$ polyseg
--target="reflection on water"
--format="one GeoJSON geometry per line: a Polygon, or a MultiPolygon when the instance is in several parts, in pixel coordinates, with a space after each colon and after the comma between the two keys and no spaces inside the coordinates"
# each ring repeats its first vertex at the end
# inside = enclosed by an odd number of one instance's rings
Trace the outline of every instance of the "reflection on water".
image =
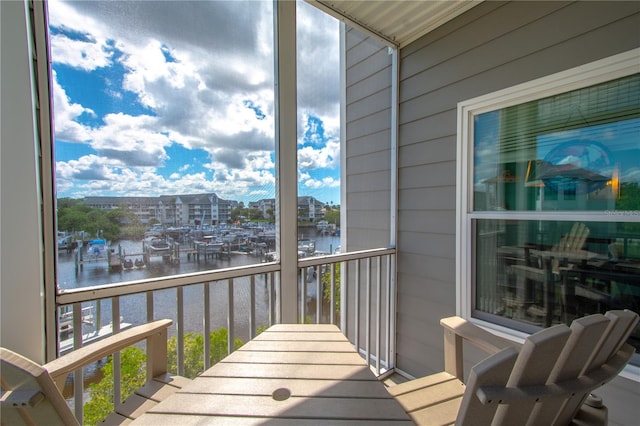
{"type": "MultiPolygon", "coordinates": [[[[154,258],[143,268],[124,269],[120,271],[109,272],[106,265],[91,264],[86,266],[76,274],[74,256],[60,251],[58,263],[58,278],[59,288],[63,290],[97,285],[135,281],[144,279],[260,263],[264,257],[250,253],[232,252],[231,257],[211,258],[198,262],[192,257],[188,261],[185,252],[181,256],[179,264],[164,263],[161,257],[154,258]]],[[[250,308],[250,283],[248,278],[234,280],[234,317],[237,337],[246,340],[249,335],[248,327],[250,308]]],[[[183,287],[184,309],[184,327],[186,333],[202,330],[203,302],[203,284],[183,287]]],[[[211,283],[210,289],[211,323],[212,328],[227,327],[227,303],[228,285],[227,281],[211,283]]],[[[146,323],[146,296],[142,294],[120,297],[120,313],[123,322],[135,325],[146,323]]],[[[169,318],[175,321],[169,332],[175,332],[177,297],[177,289],[166,289],[154,293],[154,319],[169,318]]],[[[256,292],[255,296],[257,305],[256,318],[258,325],[266,323],[268,312],[265,277],[257,276],[255,284],[256,292]]],[[[340,243],[340,238],[335,236],[319,236],[315,238],[317,251],[331,253],[340,243]]],[[[108,325],[111,321],[112,309],[110,300],[102,300],[95,309],[101,325],[108,325]]],[[[140,253],[142,243],[137,241],[121,241],[111,247],[117,251],[119,247],[127,253],[140,253]]]]}
{"type": "MultiPolygon", "coordinates": [[[[143,268],[133,268],[110,273],[105,265],[88,265],[76,274],[74,256],[61,251],[58,260],[58,281],[60,290],[85,287],[94,285],[118,283],[179,274],[261,263],[264,257],[246,253],[233,252],[229,258],[215,258],[196,262],[193,258],[188,262],[186,254],[182,254],[179,265],[164,263],[160,257],[154,259],[143,268]]],[[[203,329],[204,289],[203,283],[183,287],[184,325],[185,333],[196,332],[201,333],[203,329]]],[[[249,277],[234,279],[234,315],[235,335],[245,342],[249,340],[250,290],[249,277]]],[[[221,281],[210,284],[211,330],[228,326],[228,281],[221,281]]],[[[174,323],[169,329],[169,336],[176,334],[178,290],[174,289],[166,289],[154,292],[154,319],[172,319],[174,323]]],[[[147,323],[146,294],[137,294],[120,297],[120,314],[122,323],[137,325],[147,323]]],[[[265,276],[256,276],[255,282],[256,322],[257,326],[268,324],[268,291],[265,276]]],[[[95,312],[101,326],[111,323],[112,313],[111,299],[95,302],[95,312]]],[[[316,251],[332,253],[340,244],[340,237],[332,236],[316,237],[316,251]]],[[[99,380],[99,370],[105,362],[98,362],[85,369],[85,384],[99,380]]],[[[114,246],[118,245],[128,253],[141,252],[141,242],[133,241],[121,241],[114,246]]],[[[66,397],[72,396],[72,384],[70,379],[64,393],[66,397]]],[[[315,285],[310,285],[307,290],[315,292],[315,285]]],[[[85,333],[89,330],[90,325],[86,325],[85,333]]]]}

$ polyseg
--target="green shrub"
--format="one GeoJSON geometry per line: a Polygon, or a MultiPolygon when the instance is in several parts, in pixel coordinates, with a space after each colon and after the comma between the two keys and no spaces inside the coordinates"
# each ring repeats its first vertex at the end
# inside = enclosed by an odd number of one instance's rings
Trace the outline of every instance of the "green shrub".
{"type": "MultiPolygon", "coordinates": [[[[335,288],[334,292],[335,302],[335,315],[338,319],[340,315],[340,296],[341,264],[337,262],[334,267],[335,271],[335,288]]],[[[323,295],[324,301],[330,304],[331,302],[331,270],[329,266],[326,272],[322,276],[321,280],[323,291],[323,295]]]]}
{"type": "MultiPolygon", "coordinates": [[[[96,425],[106,418],[114,410],[113,401],[114,378],[113,371],[113,357],[109,355],[107,363],[102,368],[103,377],[99,382],[90,384],[89,389],[90,399],[84,406],[84,425],[96,425]]],[[[121,373],[122,399],[124,400],[145,383],[146,369],[146,354],[142,349],[135,347],[128,347],[121,352],[121,373]]]]}
{"type": "MultiPolygon", "coordinates": [[[[84,425],[96,425],[106,418],[114,410],[113,399],[114,380],[113,375],[113,360],[111,355],[102,369],[103,378],[99,381],[89,385],[90,400],[84,405],[84,425]]],[[[146,382],[146,355],[144,351],[136,347],[128,347],[121,352],[121,368],[122,400],[126,399],[146,382]]],[[[194,378],[204,370],[204,348],[202,335],[197,333],[187,333],[184,337],[184,353],[185,377],[194,378]]],[[[226,327],[210,332],[210,364],[213,365],[228,355],[227,344],[228,331],[226,327]]],[[[172,336],[168,341],[168,371],[177,374],[177,336],[172,336]]],[[[234,349],[240,348],[244,343],[237,337],[234,341],[234,349]]]]}
{"type": "MultiPolygon", "coordinates": [[[[184,337],[184,377],[193,378],[204,370],[204,347],[202,334],[196,333],[187,333],[184,337]]],[[[213,365],[228,355],[227,338],[228,340],[228,330],[225,328],[221,328],[210,333],[209,343],[210,351],[210,365],[213,365]]],[[[171,373],[177,374],[177,340],[176,336],[172,336],[168,341],[168,368],[171,373]]],[[[234,338],[234,351],[243,345],[242,339],[234,338]]]]}

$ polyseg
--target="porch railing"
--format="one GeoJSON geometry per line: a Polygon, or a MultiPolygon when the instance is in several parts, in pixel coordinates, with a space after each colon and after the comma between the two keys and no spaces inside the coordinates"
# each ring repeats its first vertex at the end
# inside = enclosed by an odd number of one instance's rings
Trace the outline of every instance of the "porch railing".
{"type": "MultiPolygon", "coordinates": [[[[279,322],[279,314],[284,309],[297,309],[299,322],[328,323],[337,324],[379,376],[392,370],[394,357],[395,265],[395,249],[374,249],[334,255],[298,259],[298,307],[280,306],[280,263],[273,262],[123,283],[68,290],[59,293],[56,300],[60,321],[67,321],[66,330],[58,323],[60,352],[73,350],[111,333],[116,333],[127,327],[163,318],[170,318],[175,322],[168,334],[176,338],[177,375],[185,375],[185,336],[189,333],[199,333],[204,337],[203,358],[204,369],[210,368],[209,334],[217,328],[227,328],[227,351],[232,353],[236,339],[246,342],[255,336],[261,328],[279,322]]],[[[77,418],[82,421],[84,385],[73,386],[73,402],[77,418]]],[[[114,401],[121,401],[120,356],[114,354],[114,401]]],[[[75,371],[72,380],[73,384],[84,384],[87,378],[82,371],[75,371]]]]}

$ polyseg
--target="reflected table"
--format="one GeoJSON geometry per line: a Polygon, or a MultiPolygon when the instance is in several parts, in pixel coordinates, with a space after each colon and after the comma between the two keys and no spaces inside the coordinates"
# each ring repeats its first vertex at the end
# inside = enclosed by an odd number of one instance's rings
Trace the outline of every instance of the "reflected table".
{"type": "Polygon", "coordinates": [[[135,425],[189,425],[196,424],[235,425],[272,424],[299,425],[310,424],[337,425],[347,424],[386,425],[413,424],[403,409],[390,395],[339,329],[333,325],[274,325],[209,369],[175,394],[165,400],[134,421],[135,425]]]}
{"type": "MultiPolygon", "coordinates": [[[[531,315],[541,319],[541,325],[545,327],[551,327],[556,303],[556,286],[564,283],[562,277],[566,275],[566,271],[580,265],[584,265],[590,260],[598,258],[600,254],[584,250],[547,250],[525,249],[526,265],[512,265],[511,270],[523,280],[523,285],[516,285],[516,302],[520,307],[531,315]],[[542,284],[541,294],[542,298],[541,306],[537,304],[533,282],[542,284]],[[530,259],[539,259],[540,263],[534,261],[530,259]]],[[[524,318],[524,313],[520,313],[520,317],[524,318]]],[[[563,307],[566,301],[562,300],[563,307]]]]}

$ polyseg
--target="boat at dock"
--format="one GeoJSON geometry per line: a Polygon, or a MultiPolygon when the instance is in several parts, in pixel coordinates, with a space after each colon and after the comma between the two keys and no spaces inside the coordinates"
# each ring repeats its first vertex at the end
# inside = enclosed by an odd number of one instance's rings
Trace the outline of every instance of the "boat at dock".
{"type": "Polygon", "coordinates": [[[69,252],[77,247],[77,243],[75,240],[73,235],[66,234],[65,232],[58,231],[57,240],[57,250],[63,250],[69,252]]]}
{"type": "Polygon", "coordinates": [[[148,242],[148,249],[155,253],[162,252],[168,252],[171,248],[170,244],[166,239],[160,238],[151,238],[148,242]]]}
{"type": "Polygon", "coordinates": [[[105,239],[94,239],[87,243],[86,251],[86,255],[90,258],[96,259],[101,258],[106,258],[108,251],[108,245],[105,239]]]}
{"type": "Polygon", "coordinates": [[[309,239],[298,239],[298,257],[305,257],[314,255],[316,251],[316,241],[309,239]]]}
{"type": "Polygon", "coordinates": [[[91,265],[98,266],[105,265],[108,269],[111,259],[111,252],[108,241],[101,239],[95,239],[86,243],[86,246],[82,246],[81,241],[78,241],[79,247],[74,251],[75,267],[76,275],[86,266],[91,265]]]}
{"type": "MultiPolygon", "coordinates": [[[[165,228],[161,236],[150,236],[137,240],[121,240],[114,243],[99,238],[83,244],[78,240],[81,245],[74,253],[76,278],[69,282],[94,282],[101,269],[112,276],[103,280],[108,283],[140,279],[158,274],[164,264],[171,268],[166,270],[164,274],[224,268],[237,263],[235,259],[244,255],[250,255],[254,262],[268,261],[275,258],[276,241],[274,227],[253,225],[249,227],[213,226],[193,229],[176,239],[167,232],[172,228],[165,228]],[[90,275],[81,276],[82,271],[90,266],[90,275]],[[117,275],[125,271],[127,275],[117,275]]],[[[298,242],[298,257],[303,258],[332,253],[337,241],[333,236],[316,236],[309,238],[307,234],[300,232],[298,242]]],[[[251,263],[251,260],[239,259],[241,264],[251,263]]],[[[59,262],[65,261],[66,257],[61,256],[59,262]]]]}

